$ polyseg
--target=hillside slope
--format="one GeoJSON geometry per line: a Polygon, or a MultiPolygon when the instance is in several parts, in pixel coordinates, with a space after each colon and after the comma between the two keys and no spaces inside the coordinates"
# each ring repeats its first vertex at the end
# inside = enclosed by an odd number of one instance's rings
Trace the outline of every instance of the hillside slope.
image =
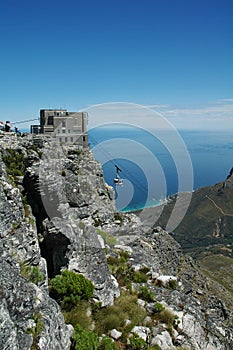
{"type": "MultiPolygon", "coordinates": [[[[224,182],[212,186],[201,188],[193,192],[191,202],[185,216],[177,228],[172,233],[173,237],[180,243],[185,252],[191,253],[193,255],[197,256],[204,251],[210,251],[226,255],[233,257],[233,174],[232,169],[224,182]]],[[[156,224],[166,227],[166,224],[174,205],[175,199],[173,199],[165,206],[161,216],[156,224]]]]}
{"type": "MultiPolygon", "coordinates": [[[[213,186],[201,188],[193,192],[191,202],[185,216],[179,225],[174,231],[170,233],[175,240],[181,245],[184,252],[194,257],[205,275],[209,277],[216,282],[216,293],[220,286],[223,286],[225,290],[221,295],[225,301],[230,300],[233,304],[233,291],[232,287],[233,279],[233,168],[224,181],[213,186]]],[[[155,225],[159,225],[165,228],[174,206],[177,196],[173,196],[164,207],[160,216],[155,225]]],[[[156,212],[160,212],[162,208],[149,208],[144,211],[145,222],[150,222],[151,218],[156,212]]]]}

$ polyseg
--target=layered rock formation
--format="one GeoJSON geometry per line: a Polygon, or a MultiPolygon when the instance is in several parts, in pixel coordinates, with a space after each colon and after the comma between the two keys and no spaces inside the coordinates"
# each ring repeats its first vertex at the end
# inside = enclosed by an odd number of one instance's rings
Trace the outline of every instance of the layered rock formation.
{"type": "MultiPolygon", "coordinates": [[[[0,349],[48,349],[72,349],[71,340],[72,326],[66,325],[58,305],[48,294],[48,277],[53,277],[64,269],[70,269],[82,274],[95,285],[94,301],[100,303],[103,307],[111,305],[120,294],[121,288],[108,266],[108,258],[115,259],[124,253],[128,256],[125,265],[129,271],[138,271],[146,267],[147,277],[146,282],[133,282],[132,287],[135,292],[140,292],[142,286],[146,287],[153,295],[155,300],[174,315],[173,323],[169,326],[162,322],[152,320],[156,311],[154,302],[137,300],[147,314],[145,320],[132,329],[132,333],[137,334],[151,346],[157,344],[162,349],[174,349],[182,345],[189,349],[231,349],[233,345],[232,313],[214,293],[212,284],[197,268],[191,258],[185,257],[179,244],[166,232],[159,227],[152,229],[145,229],[136,215],[117,213],[114,208],[114,191],[104,181],[101,167],[94,159],[90,150],[82,150],[75,146],[60,146],[51,139],[33,138],[29,136],[24,138],[7,135],[0,138],[1,155],[0,184],[0,228],[1,242],[0,279],[1,303],[0,320],[2,331],[0,337],[0,349]]],[[[110,333],[120,338],[120,331],[110,333]]]]}
{"type": "MultiPolygon", "coordinates": [[[[64,323],[64,319],[56,302],[49,297],[47,286],[47,270],[46,261],[41,255],[35,221],[30,209],[27,205],[23,205],[23,195],[19,188],[22,189],[21,184],[17,187],[12,176],[7,174],[5,165],[0,154],[0,204],[1,208],[0,213],[0,234],[1,238],[0,247],[0,295],[1,301],[0,322],[1,326],[0,345],[0,349],[10,349],[14,350],[31,349],[32,345],[37,343],[39,349],[45,349],[49,350],[56,349],[70,349],[70,338],[72,329],[64,323]],[[42,277],[38,282],[34,283],[29,279],[31,272],[24,268],[26,266],[37,268],[42,277]]],[[[33,144],[24,138],[19,142],[12,136],[0,139],[2,154],[6,154],[6,149],[11,148],[18,152],[25,152],[25,160],[27,160],[26,149],[31,154],[30,148],[33,144]]],[[[18,180],[20,183],[20,175],[18,180]]]]}

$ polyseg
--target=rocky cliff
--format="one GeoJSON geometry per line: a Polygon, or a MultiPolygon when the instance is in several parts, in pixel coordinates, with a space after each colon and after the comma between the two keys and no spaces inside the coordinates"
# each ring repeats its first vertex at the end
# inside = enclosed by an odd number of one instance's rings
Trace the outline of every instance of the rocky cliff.
{"type": "Polygon", "coordinates": [[[133,214],[116,213],[114,206],[114,191],[104,181],[101,167],[94,159],[89,149],[83,150],[75,145],[69,146],[59,145],[50,139],[1,135],[0,142],[0,208],[0,248],[1,252],[0,265],[0,294],[1,302],[0,321],[1,325],[0,344],[1,349],[49,349],[82,349],[71,341],[73,326],[65,323],[61,308],[49,295],[48,281],[65,269],[72,270],[83,275],[95,286],[92,304],[101,305],[101,309],[88,316],[93,320],[91,329],[100,335],[104,332],[113,340],[112,349],[139,349],[149,348],[162,349],[233,349],[232,311],[215,293],[215,285],[200,272],[192,259],[184,255],[180,246],[168,233],[159,227],[145,229],[137,216],[133,214]],[[142,317],[134,322],[135,316],[125,309],[123,314],[118,314],[117,318],[123,317],[121,323],[111,328],[108,323],[103,331],[98,321],[102,312],[113,312],[113,306],[125,294],[135,302],[142,317]],[[134,343],[141,340],[140,347],[134,343]]]}

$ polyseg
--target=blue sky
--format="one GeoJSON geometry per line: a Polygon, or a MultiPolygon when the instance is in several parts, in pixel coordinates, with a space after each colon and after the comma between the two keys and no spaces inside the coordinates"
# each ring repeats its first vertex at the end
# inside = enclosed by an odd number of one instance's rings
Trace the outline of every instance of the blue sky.
{"type": "Polygon", "coordinates": [[[0,99],[0,119],[15,121],[34,118],[38,116],[40,108],[66,108],[70,110],[80,110],[94,104],[110,102],[127,102],[145,105],[160,111],[179,128],[198,128],[218,127],[224,124],[228,129],[233,126],[233,0],[77,0],[42,0],[38,1],[16,0],[6,0],[0,2],[0,44],[1,50],[0,63],[1,90],[0,99]]]}

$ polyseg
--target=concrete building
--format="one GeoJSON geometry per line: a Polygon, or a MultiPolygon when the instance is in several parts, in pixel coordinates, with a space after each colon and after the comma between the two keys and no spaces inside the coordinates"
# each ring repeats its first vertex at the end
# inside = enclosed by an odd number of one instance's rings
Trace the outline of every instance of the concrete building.
{"type": "Polygon", "coordinates": [[[88,145],[87,120],[87,112],[69,112],[65,109],[57,109],[59,110],[51,109],[40,109],[40,125],[31,125],[31,134],[41,134],[49,136],[54,137],[61,143],[77,143],[87,147],[88,145]]]}

